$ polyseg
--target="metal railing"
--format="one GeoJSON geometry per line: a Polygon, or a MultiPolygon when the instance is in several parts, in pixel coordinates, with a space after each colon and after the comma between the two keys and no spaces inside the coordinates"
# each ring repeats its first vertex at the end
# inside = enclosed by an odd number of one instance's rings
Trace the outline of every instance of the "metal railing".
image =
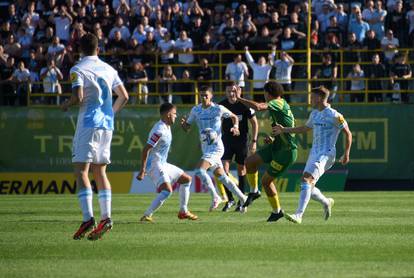
{"type": "MultiPolygon", "coordinates": [[[[232,59],[227,55],[244,54],[244,51],[207,51],[195,51],[191,54],[200,57],[209,56],[212,61],[209,65],[213,70],[214,80],[182,80],[179,75],[175,81],[161,82],[156,78],[167,64],[163,64],[160,59],[161,53],[155,53],[147,54],[148,64],[146,68],[149,78],[148,82],[137,84],[126,84],[127,87],[135,89],[129,91],[131,98],[129,105],[135,106],[146,105],[158,105],[160,99],[171,94],[175,103],[189,106],[198,103],[198,96],[197,89],[200,84],[209,84],[213,87],[214,95],[220,97],[224,96],[224,89],[223,85],[226,80],[224,74],[226,65],[232,59]],[[177,85],[187,83],[192,85],[192,91],[183,91],[177,90],[177,85]],[[167,85],[173,87],[166,91],[162,87],[167,85]],[[148,93],[144,93],[143,86],[148,86],[148,93]],[[146,98],[151,101],[143,103],[146,98]],[[153,59],[148,59],[150,55],[153,59]]],[[[295,89],[286,93],[286,95],[292,96],[291,105],[303,105],[308,104],[308,83],[314,84],[315,82],[332,81],[337,87],[336,93],[338,97],[334,101],[346,104],[357,104],[349,102],[348,95],[364,93],[363,103],[369,103],[369,94],[381,94],[385,96],[396,92],[390,86],[390,77],[372,78],[365,77],[360,79],[364,81],[364,90],[360,91],[351,91],[346,84],[356,79],[346,77],[348,68],[357,63],[363,67],[371,64],[368,58],[371,54],[378,53],[383,54],[384,50],[380,49],[372,50],[351,50],[340,49],[336,50],[312,50],[312,56],[327,53],[331,53],[334,58],[338,67],[338,76],[334,79],[313,79],[306,70],[306,50],[296,50],[286,51],[295,58],[295,72],[304,77],[291,79],[295,89]],[[374,81],[384,83],[384,88],[380,90],[370,90],[370,83],[374,81]],[[346,61],[346,55],[358,54],[362,57],[357,61],[346,61]]],[[[50,106],[57,105],[61,100],[70,96],[70,83],[65,81],[60,83],[63,89],[63,93],[59,95],[37,91],[28,90],[27,97],[28,106],[50,106]],[[44,103],[49,97],[57,99],[49,104],[44,103]]],[[[177,73],[186,69],[191,70],[202,66],[194,63],[190,64],[169,64],[177,73]]],[[[253,92],[253,82],[259,82],[263,80],[247,79],[245,92],[250,98],[261,92],[253,92]]],[[[414,49],[397,49],[406,55],[407,64],[414,65],[414,49]]],[[[414,94],[414,77],[405,80],[409,85],[407,89],[398,92],[404,94],[414,94]]],[[[266,57],[271,51],[249,51],[254,55],[261,55],[266,57]]],[[[31,87],[42,88],[42,82],[33,82],[31,87]]],[[[132,60],[129,54],[125,53],[117,57],[132,60]]],[[[312,68],[320,66],[322,62],[312,62],[312,68]]],[[[105,60],[113,54],[106,53],[101,57],[105,60]]],[[[179,52],[173,54],[178,57],[179,52]]],[[[276,52],[277,57],[280,51],[276,52]]]]}

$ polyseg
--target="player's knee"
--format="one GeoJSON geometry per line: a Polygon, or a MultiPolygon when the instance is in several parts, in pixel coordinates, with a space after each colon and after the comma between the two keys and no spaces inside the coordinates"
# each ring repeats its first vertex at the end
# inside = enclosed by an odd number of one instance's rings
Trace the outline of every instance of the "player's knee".
{"type": "Polygon", "coordinates": [[[172,190],[171,192],[170,189],[167,188],[163,190],[159,193],[162,195],[163,195],[164,199],[165,199],[169,198],[172,194],[172,190]]]}
{"type": "Polygon", "coordinates": [[[201,178],[205,177],[207,175],[207,171],[205,169],[201,168],[200,168],[195,171],[195,175],[201,178]]]}
{"type": "Polygon", "coordinates": [[[192,181],[192,177],[188,175],[182,175],[180,178],[179,182],[181,183],[179,184],[190,184],[192,181]]]}
{"type": "Polygon", "coordinates": [[[218,176],[218,180],[224,184],[226,184],[230,182],[230,181],[229,177],[225,174],[224,174],[220,176],[218,176]]]}

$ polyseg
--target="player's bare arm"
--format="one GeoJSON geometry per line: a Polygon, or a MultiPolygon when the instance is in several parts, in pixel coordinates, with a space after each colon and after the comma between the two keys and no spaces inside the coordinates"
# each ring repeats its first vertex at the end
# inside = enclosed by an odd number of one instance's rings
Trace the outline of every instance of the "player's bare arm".
{"type": "Polygon", "coordinates": [[[345,150],[343,156],[338,160],[344,165],[345,165],[349,162],[350,156],[350,151],[352,143],[352,134],[348,126],[346,125],[342,130],[345,134],[345,150]]]}
{"type": "Polygon", "coordinates": [[[239,126],[239,122],[238,117],[234,114],[232,113],[230,116],[231,119],[233,123],[233,127],[230,129],[230,133],[231,132],[233,136],[238,136],[240,135],[239,126]]]}
{"type": "Polygon", "coordinates": [[[250,108],[254,109],[256,111],[263,111],[268,109],[268,105],[267,103],[263,103],[255,102],[256,101],[246,99],[238,95],[237,97],[238,101],[239,101],[244,104],[250,108]]]}
{"type": "Polygon", "coordinates": [[[250,125],[251,123],[252,137],[251,142],[249,146],[249,151],[254,154],[257,148],[258,129],[258,123],[257,118],[258,117],[254,116],[250,119],[249,118],[250,125]]]}
{"type": "Polygon", "coordinates": [[[283,126],[279,124],[276,124],[272,126],[272,135],[276,136],[277,135],[284,133],[305,133],[311,130],[311,128],[306,126],[292,127],[283,127],[283,126]]]}
{"type": "Polygon", "coordinates": [[[72,88],[72,92],[71,97],[67,100],[61,105],[61,109],[66,112],[69,108],[70,107],[78,104],[82,102],[83,101],[84,91],[83,93],[83,88],[82,86],[78,86],[74,88],[72,88]]]}
{"type": "Polygon", "coordinates": [[[139,180],[143,180],[146,173],[145,169],[146,169],[147,162],[148,156],[150,152],[153,147],[149,144],[147,144],[144,148],[141,155],[141,168],[139,173],[136,178],[139,180]]]}
{"type": "Polygon", "coordinates": [[[118,85],[120,86],[115,87],[114,91],[117,96],[117,98],[113,105],[113,109],[114,113],[116,113],[123,108],[128,101],[129,98],[128,93],[123,85],[118,85]]]}

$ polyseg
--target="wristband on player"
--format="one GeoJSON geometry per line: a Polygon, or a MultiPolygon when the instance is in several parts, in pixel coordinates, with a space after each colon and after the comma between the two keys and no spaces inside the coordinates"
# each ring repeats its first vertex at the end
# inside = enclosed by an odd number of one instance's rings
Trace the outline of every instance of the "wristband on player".
{"type": "Polygon", "coordinates": [[[234,128],[238,129],[240,127],[237,125],[233,125],[233,129],[234,128]]]}

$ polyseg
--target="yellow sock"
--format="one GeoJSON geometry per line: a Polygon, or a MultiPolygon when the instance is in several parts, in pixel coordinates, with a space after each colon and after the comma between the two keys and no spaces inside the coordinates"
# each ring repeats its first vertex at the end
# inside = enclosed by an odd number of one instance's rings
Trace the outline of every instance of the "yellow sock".
{"type": "Polygon", "coordinates": [[[247,173],[247,178],[250,188],[250,192],[257,192],[258,190],[258,174],[257,170],[254,174],[247,173]]]}
{"type": "Polygon", "coordinates": [[[227,202],[228,200],[228,198],[225,190],[224,187],[223,183],[215,176],[214,177],[215,181],[218,189],[219,189],[221,195],[224,202],[227,202]]]}
{"type": "Polygon", "coordinates": [[[237,187],[239,182],[238,179],[235,177],[229,172],[228,174],[228,178],[229,177],[232,182],[233,180],[233,182],[237,187]]]}
{"type": "Polygon", "coordinates": [[[279,212],[281,208],[278,196],[278,194],[273,195],[275,196],[267,196],[269,202],[274,212],[279,212]]]}

